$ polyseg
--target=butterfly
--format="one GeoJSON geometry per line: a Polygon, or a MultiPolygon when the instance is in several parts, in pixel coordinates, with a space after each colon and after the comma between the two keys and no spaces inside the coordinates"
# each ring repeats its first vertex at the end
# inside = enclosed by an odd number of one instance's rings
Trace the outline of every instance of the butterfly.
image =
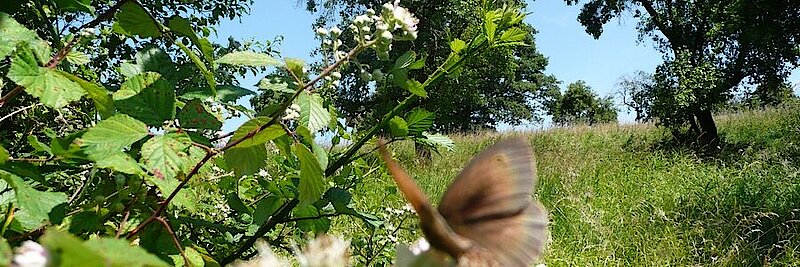
{"type": "Polygon", "coordinates": [[[408,174],[392,159],[383,142],[379,140],[378,144],[380,153],[398,187],[419,216],[420,225],[427,240],[435,252],[447,254],[455,260],[459,266],[528,266],[543,253],[547,237],[548,214],[545,208],[537,201],[531,199],[536,180],[536,168],[531,148],[523,138],[511,138],[500,142],[482,152],[472,160],[454,180],[442,197],[438,209],[434,209],[433,205],[408,174]]]}

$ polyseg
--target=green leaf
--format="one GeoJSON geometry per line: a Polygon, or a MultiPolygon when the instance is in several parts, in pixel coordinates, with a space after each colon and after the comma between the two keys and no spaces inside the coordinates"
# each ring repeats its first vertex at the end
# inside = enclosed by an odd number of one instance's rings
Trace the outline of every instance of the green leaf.
{"type": "Polygon", "coordinates": [[[255,92],[238,86],[228,85],[221,85],[216,87],[217,96],[215,97],[211,94],[213,93],[211,89],[207,87],[197,87],[190,89],[179,97],[189,100],[196,99],[205,101],[209,99],[221,102],[231,103],[235,103],[239,98],[249,95],[255,95],[255,92]]]}
{"type": "Polygon", "coordinates": [[[389,130],[393,137],[400,137],[407,136],[409,131],[408,125],[404,119],[400,117],[396,116],[390,120],[389,123],[389,130]]]}
{"type": "Polygon", "coordinates": [[[136,53],[135,58],[136,65],[135,66],[137,70],[134,72],[137,74],[143,73],[148,71],[155,72],[161,75],[161,77],[172,83],[184,78],[177,70],[177,68],[169,55],[165,51],[158,47],[152,46],[147,46],[136,53]]]}
{"type": "Polygon", "coordinates": [[[312,148],[312,152],[318,161],[320,166],[323,170],[327,168],[328,164],[328,156],[326,150],[312,140],[310,140],[312,148]]]}
{"type": "Polygon", "coordinates": [[[89,158],[96,161],[102,160],[116,154],[122,153],[123,150],[139,140],[147,136],[149,132],[145,124],[125,114],[119,114],[101,121],[84,133],[80,142],[85,147],[85,151],[89,158]]]}
{"type": "Polygon", "coordinates": [[[98,168],[105,168],[124,173],[138,175],[143,175],[144,173],[139,163],[135,161],[132,157],[125,153],[120,152],[103,158],[97,159],[96,162],[98,168]]]}
{"type": "Polygon", "coordinates": [[[186,264],[184,259],[182,255],[178,254],[170,255],[170,258],[173,260],[174,266],[185,266],[204,267],[204,261],[203,256],[192,247],[186,247],[184,253],[190,262],[190,264],[186,264]]]}
{"type": "Polygon", "coordinates": [[[236,176],[239,177],[243,175],[253,174],[266,166],[267,155],[267,150],[265,144],[260,145],[245,147],[234,146],[226,151],[223,156],[228,167],[233,170],[236,176]]]}
{"type": "Polygon", "coordinates": [[[507,43],[516,42],[520,42],[524,41],[528,33],[520,28],[516,27],[513,27],[508,29],[504,31],[503,32],[499,40],[499,42],[507,43]]]}
{"type": "Polygon", "coordinates": [[[0,171],[0,176],[4,180],[14,189],[17,206],[20,210],[15,213],[14,219],[17,220],[24,229],[29,230],[35,229],[43,225],[50,217],[51,212],[55,207],[66,203],[67,197],[65,193],[59,192],[45,192],[36,190],[33,188],[20,177],[4,171],[0,171]]]}
{"type": "Polygon", "coordinates": [[[190,49],[184,45],[180,42],[174,42],[174,44],[178,46],[191,60],[194,64],[200,71],[207,83],[211,89],[213,95],[216,95],[216,81],[213,73],[209,69],[195,53],[190,49]]]}
{"type": "Polygon", "coordinates": [[[292,94],[296,92],[297,88],[295,82],[291,79],[287,77],[283,76],[269,76],[264,78],[259,81],[258,88],[264,90],[270,90],[276,92],[292,94]]]}
{"type": "Polygon", "coordinates": [[[423,98],[427,98],[427,93],[424,88],[423,84],[417,81],[411,79],[407,79],[405,83],[404,87],[410,92],[413,94],[423,98]]]}
{"type": "MultiPolygon", "coordinates": [[[[330,219],[325,217],[317,219],[311,219],[301,220],[297,222],[297,226],[304,232],[308,233],[309,232],[316,234],[327,232],[330,227],[330,219]]],[[[295,218],[307,218],[316,217],[321,215],[317,208],[311,205],[303,205],[301,204],[293,209],[293,214],[295,218]]]]}
{"type": "Polygon", "coordinates": [[[256,204],[256,208],[253,214],[253,224],[261,225],[266,222],[268,218],[274,214],[285,202],[285,199],[279,197],[275,195],[271,195],[261,200],[256,204]]]}
{"type": "Polygon", "coordinates": [[[189,21],[186,19],[177,15],[173,15],[175,16],[170,17],[167,24],[171,31],[177,34],[177,35],[186,37],[190,39],[194,43],[196,43],[198,38],[191,25],[189,21]]]}
{"type": "Polygon", "coordinates": [[[466,48],[466,43],[462,40],[458,39],[454,39],[454,40],[450,42],[450,47],[452,52],[454,53],[458,53],[465,48],[466,48]]]}
{"type": "Polygon", "coordinates": [[[90,60],[86,54],[79,51],[73,50],[72,49],[65,57],[65,58],[69,63],[77,65],[83,65],[87,64],[91,61],[90,60]]]}
{"type": "Polygon", "coordinates": [[[91,0],[54,0],[55,5],[56,4],[57,8],[64,11],[75,12],[81,11],[91,13],[93,14],[95,10],[91,5],[91,0]]]}
{"type": "Polygon", "coordinates": [[[495,15],[497,15],[493,12],[487,12],[485,15],[484,24],[484,28],[486,36],[487,39],[490,44],[494,43],[494,39],[496,34],[497,26],[497,25],[495,21],[495,15]]]}
{"type": "Polygon", "coordinates": [[[300,125],[304,126],[314,133],[326,127],[331,119],[329,112],[323,107],[323,100],[320,94],[304,92],[299,95],[295,101],[300,107],[300,125]]]}
{"type": "Polygon", "coordinates": [[[408,135],[419,135],[430,128],[433,124],[435,119],[435,113],[419,108],[415,109],[407,116],[406,121],[408,125],[408,135]]]}
{"type": "Polygon", "coordinates": [[[178,114],[178,118],[182,128],[190,128],[214,130],[219,130],[222,126],[221,119],[212,114],[200,100],[191,100],[185,104],[178,114]]]}
{"type": "Polygon", "coordinates": [[[424,67],[426,59],[424,57],[417,60],[410,65],[409,64],[408,69],[421,69],[424,67]]]}
{"type": "Polygon", "coordinates": [[[449,151],[451,151],[454,149],[455,145],[454,143],[448,136],[440,134],[430,134],[424,131],[423,136],[425,136],[425,141],[429,144],[436,147],[439,146],[439,147],[443,147],[449,151]]]}
{"type": "Polygon", "coordinates": [[[168,266],[168,265],[155,256],[136,246],[131,246],[129,242],[125,239],[103,238],[97,238],[95,239],[91,239],[84,242],[85,247],[100,255],[105,263],[105,266],[168,266]]]}
{"type": "Polygon", "coordinates": [[[0,146],[0,164],[4,164],[10,157],[10,155],[6,149],[4,147],[0,146]]]}
{"type": "Polygon", "coordinates": [[[300,206],[313,203],[321,198],[325,190],[325,184],[323,180],[323,173],[318,161],[308,148],[299,142],[294,145],[294,150],[300,162],[300,171],[299,194],[300,206]]]}
{"type": "MultiPolygon", "coordinates": [[[[198,198],[195,192],[190,188],[184,188],[180,191],[179,191],[170,203],[170,206],[182,207],[193,214],[197,209],[198,198]]],[[[168,196],[177,188],[180,183],[180,181],[176,179],[162,179],[148,175],[146,176],[147,182],[157,187],[163,196],[168,196]]]]}
{"type": "Polygon", "coordinates": [[[90,249],[83,244],[81,240],[69,234],[51,227],[38,241],[51,252],[50,258],[61,266],[107,266],[102,257],[96,252],[90,249]]]}
{"type": "Polygon", "coordinates": [[[9,56],[17,50],[20,43],[27,43],[33,52],[40,61],[44,61],[49,60],[50,54],[50,48],[48,44],[37,35],[35,31],[26,28],[15,20],[8,14],[0,12],[0,60],[2,60],[9,56]]]}
{"type": "Polygon", "coordinates": [[[158,37],[161,35],[160,28],[157,22],[153,20],[146,10],[141,6],[134,2],[126,2],[116,14],[115,16],[117,20],[117,25],[130,36],[137,35],[144,38],[153,37],[158,37]]]}
{"type": "Polygon", "coordinates": [[[52,149],[48,145],[38,140],[38,138],[34,135],[28,135],[26,138],[30,146],[33,147],[36,152],[45,152],[49,155],[53,156],[52,149]]]}
{"type": "Polygon", "coordinates": [[[284,61],[288,70],[297,77],[301,79],[305,78],[305,73],[303,69],[304,68],[304,64],[303,60],[295,58],[284,58],[284,61]]]}
{"type": "MultiPolygon", "coordinates": [[[[235,147],[240,147],[262,146],[267,142],[273,140],[286,134],[285,130],[279,124],[272,124],[252,137],[239,143],[235,147]]],[[[246,136],[250,132],[259,128],[271,119],[268,117],[257,117],[246,122],[236,130],[230,140],[233,141],[238,140],[246,136]]]]}
{"type": "Polygon", "coordinates": [[[114,115],[115,109],[113,99],[110,94],[108,90],[103,86],[92,83],[66,72],[59,70],[56,71],[60,74],[74,82],[80,85],[93,101],[93,102],[99,113],[103,119],[109,118],[110,116],[114,115]]]}
{"type": "Polygon", "coordinates": [[[275,59],[268,54],[264,53],[260,53],[249,51],[235,51],[227,54],[216,60],[217,63],[224,64],[242,66],[258,67],[275,66],[279,66],[283,64],[280,61],[275,59]]]}
{"type": "Polygon", "coordinates": [[[150,126],[162,126],[164,122],[175,118],[175,92],[172,85],[161,77],[158,73],[148,72],[132,77],[123,83],[118,91],[113,94],[113,98],[116,106],[119,111],[139,120],[150,126]]]}
{"type": "Polygon", "coordinates": [[[12,63],[6,76],[15,83],[24,87],[26,92],[39,98],[42,103],[50,107],[56,108],[60,108],[72,102],[80,99],[85,93],[83,89],[76,83],[59,74],[57,71],[39,66],[33,53],[27,46],[22,46],[17,50],[17,54],[12,63]]]}
{"type": "Polygon", "coordinates": [[[157,179],[173,180],[177,177],[179,173],[184,173],[187,166],[188,150],[191,145],[191,139],[186,133],[168,133],[167,134],[153,137],[142,145],[141,153],[142,157],[141,161],[155,177],[157,179]]]}
{"type": "Polygon", "coordinates": [[[415,61],[416,57],[416,53],[413,51],[407,51],[407,52],[400,56],[396,61],[394,65],[394,69],[404,69],[410,66],[415,61]]]}

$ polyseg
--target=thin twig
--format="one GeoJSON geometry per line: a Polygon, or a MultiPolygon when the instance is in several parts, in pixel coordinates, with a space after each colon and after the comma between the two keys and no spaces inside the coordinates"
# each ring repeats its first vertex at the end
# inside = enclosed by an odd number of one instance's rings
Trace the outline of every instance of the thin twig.
{"type": "Polygon", "coordinates": [[[1,118],[0,117],[0,122],[1,122],[11,117],[16,114],[24,111],[44,104],[40,103],[37,103],[37,104],[21,108],[13,112],[12,112],[1,118]]]}
{"type": "Polygon", "coordinates": [[[185,254],[183,249],[174,232],[169,224],[164,218],[160,217],[156,217],[156,219],[155,220],[162,224],[168,232],[174,243],[174,244],[179,251],[185,262],[186,267],[187,266],[193,266],[193,265],[185,254]]]}
{"type": "Polygon", "coordinates": [[[307,217],[287,218],[289,219],[282,220],[277,223],[280,223],[295,222],[299,221],[308,220],[312,220],[324,218],[333,217],[339,216],[344,214],[335,213],[333,214],[322,214],[317,216],[307,217]]]}

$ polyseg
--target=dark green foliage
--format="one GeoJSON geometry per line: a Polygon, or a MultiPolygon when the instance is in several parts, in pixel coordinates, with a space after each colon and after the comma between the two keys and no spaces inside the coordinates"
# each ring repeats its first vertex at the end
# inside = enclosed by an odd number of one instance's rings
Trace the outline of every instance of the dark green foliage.
{"type": "MultiPolygon", "coordinates": [[[[791,70],[799,63],[800,55],[800,2],[791,0],[715,1],[661,0],[656,1],[576,0],[565,0],[569,4],[574,5],[585,2],[578,19],[586,28],[586,32],[598,39],[602,33],[602,25],[630,10],[639,21],[638,28],[642,38],[651,38],[667,60],[656,70],[657,92],[653,93],[654,101],[661,102],[650,107],[656,112],[648,112],[649,116],[656,118],[664,125],[677,129],[689,124],[691,134],[697,137],[703,144],[714,147],[719,140],[712,113],[727,102],[740,83],[746,79],[773,89],[775,84],[783,83],[791,70]]],[[[768,98],[780,98],[781,90],[759,90],[764,94],[777,94],[768,98]]]]}
{"type": "Polygon", "coordinates": [[[567,89],[562,95],[557,89],[546,92],[545,100],[545,106],[548,115],[551,115],[554,123],[558,125],[568,125],[584,123],[591,125],[598,123],[617,122],[617,112],[611,97],[600,98],[584,81],[579,80],[568,85],[567,89]]]}
{"type": "MultiPolygon", "coordinates": [[[[458,73],[451,74],[452,79],[426,89],[428,97],[417,100],[417,105],[437,114],[434,125],[434,130],[448,132],[460,132],[494,128],[500,123],[518,124],[526,121],[539,120],[538,92],[556,83],[555,77],[543,74],[548,60],[537,51],[534,38],[535,30],[528,24],[520,25],[526,46],[515,46],[495,48],[473,59],[458,73]]],[[[481,0],[461,1],[428,1],[414,0],[401,3],[420,19],[418,39],[411,43],[395,44],[390,52],[393,59],[411,47],[418,51],[418,58],[424,58],[425,67],[402,74],[413,80],[421,81],[447,58],[451,48],[447,45],[453,39],[469,40],[481,31],[481,0]]],[[[359,58],[360,67],[352,64],[343,71],[342,85],[333,93],[336,106],[348,120],[366,128],[407,94],[405,89],[397,86],[379,84],[374,88],[359,77],[362,69],[369,73],[378,68],[386,73],[395,63],[376,60],[373,55],[366,53],[359,58]]],[[[324,15],[319,18],[318,25],[322,26],[352,19],[353,12],[371,8],[379,11],[386,1],[380,0],[361,1],[347,0],[307,1],[309,10],[322,9],[324,15]]],[[[524,1],[499,1],[513,5],[524,5],[524,1]]],[[[345,31],[343,41],[348,42],[353,39],[347,35],[349,31],[345,31]]]]}

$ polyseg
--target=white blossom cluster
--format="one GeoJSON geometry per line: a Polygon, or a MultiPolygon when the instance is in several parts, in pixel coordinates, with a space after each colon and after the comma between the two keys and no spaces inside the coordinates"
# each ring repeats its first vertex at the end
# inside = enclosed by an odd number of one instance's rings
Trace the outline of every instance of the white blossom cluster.
{"type": "Polygon", "coordinates": [[[295,120],[299,118],[300,116],[300,106],[296,104],[293,104],[285,110],[285,114],[282,118],[282,120],[295,120]]]}
{"type": "Polygon", "coordinates": [[[15,253],[12,260],[11,266],[18,267],[43,267],[47,266],[49,255],[46,249],[36,242],[28,240],[23,242],[21,246],[16,248],[15,253]]]}
{"type": "MultiPolygon", "coordinates": [[[[343,239],[336,237],[327,235],[323,235],[312,240],[301,250],[295,247],[295,251],[297,262],[301,267],[338,267],[351,266],[350,261],[349,242],[343,239]]],[[[272,266],[289,266],[293,265],[289,260],[281,257],[273,252],[268,244],[262,240],[258,240],[256,244],[258,252],[258,256],[248,261],[238,261],[233,263],[232,266],[237,267],[253,267],[257,266],[261,267],[272,266]]]]}

